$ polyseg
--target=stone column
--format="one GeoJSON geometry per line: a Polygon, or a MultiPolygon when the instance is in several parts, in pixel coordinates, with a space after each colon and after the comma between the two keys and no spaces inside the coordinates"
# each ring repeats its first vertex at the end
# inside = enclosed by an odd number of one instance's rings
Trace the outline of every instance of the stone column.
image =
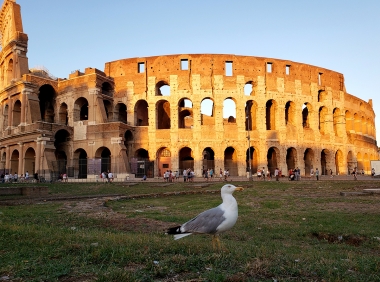
{"type": "Polygon", "coordinates": [[[6,150],[6,156],[5,165],[5,169],[9,171],[10,167],[10,148],[7,144],[7,146],[5,146],[6,150]]]}
{"type": "Polygon", "coordinates": [[[23,142],[19,142],[18,144],[20,148],[19,149],[19,154],[18,171],[18,175],[20,175],[24,173],[24,144],[23,142]]]}
{"type": "Polygon", "coordinates": [[[13,119],[12,113],[13,109],[13,103],[12,99],[9,99],[8,110],[8,128],[11,128],[12,127],[13,119]]]}
{"type": "Polygon", "coordinates": [[[39,138],[38,137],[36,142],[37,144],[36,148],[35,165],[35,171],[32,173],[36,173],[38,170],[39,172],[41,160],[41,139],[39,138]]]}

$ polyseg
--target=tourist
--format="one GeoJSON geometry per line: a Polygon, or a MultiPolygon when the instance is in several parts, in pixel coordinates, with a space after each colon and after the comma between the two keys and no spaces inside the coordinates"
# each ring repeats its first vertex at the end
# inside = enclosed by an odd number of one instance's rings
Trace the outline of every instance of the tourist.
{"type": "Polygon", "coordinates": [[[263,172],[259,169],[258,168],[257,173],[258,180],[260,180],[262,173],[263,172]]]}
{"type": "Polygon", "coordinates": [[[333,172],[331,168],[329,172],[330,172],[330,178],[333,178],[333,172]]]}
{"type": "Polygon", "coordinates": [[[68,181],[67,176],[67,174],[65,173],[63,173],[62,178],[63,178],[63,182],[67,182],[68,181]]]}
{"type": "Polygon", "coordinates": [[[264,167],[263,166],[262,171],[263,181],[265,181],[266,176],[266,172],[264,167]]]}
{"type": "Polygon", "coordinates": [[[29,179],[29,173],[30,172],[26,171],[25,176],[25,181],[28,181],[29,179]]]}
{"type": "Polygon", "coordinates": [[[315,172],[316,180],[319,180],[319,171],[317,167],[315,172]]]}
{"type": "Polygon", "coordinates": [[[113,182],[114,178],[114,177],[113,173],[109,171],[108,174],[108,180],[111,184],[113,182]]]}
{"type": "Polygon", "coordinates": [[[373,167],[371,170],[371,177],[374,177],[375,175],[375,170],[373,167]]]}
{"type": "Polygon", "coordinates": [[[276,167],[274,175],[276,179],[276,181],[279,181],[279,169],[277,168],[276,167]]]}
{"type": "Polygon", "coordinates": [[[355,181],[356,179],[357,181],[357,167],[355,167],[352,173],[355,181]]]}
{"type": "Polygon", "coordinates": [[[103,171],[101,175],[101,177],[103,180],[103,182],[108,182],[107,177],[107,175],[105,171],[103,171]]]}

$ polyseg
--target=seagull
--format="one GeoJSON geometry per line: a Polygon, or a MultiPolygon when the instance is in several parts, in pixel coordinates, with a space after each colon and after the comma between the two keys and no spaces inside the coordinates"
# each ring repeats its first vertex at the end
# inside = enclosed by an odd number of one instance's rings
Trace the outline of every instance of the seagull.
{"type": "Polygon", "coordinates": [[[236,223],[238,216],[238,207],[236,199],[232,195],[234,191],[240,191],[245,190],[241,187],[237,187],[231,184],[226,184],[221,189],[221,195],[223,202],[218,206],[200,213],[200,214],[182,225],[170,228],[167,230],[167,234],[174,234],[174,240],[177,240],[192,234],[208,234],[212,235],[212,242],[215,250],[215,242],[219,250],[221,248],[219,238],[219,234],[232,228],[236,223]]]}

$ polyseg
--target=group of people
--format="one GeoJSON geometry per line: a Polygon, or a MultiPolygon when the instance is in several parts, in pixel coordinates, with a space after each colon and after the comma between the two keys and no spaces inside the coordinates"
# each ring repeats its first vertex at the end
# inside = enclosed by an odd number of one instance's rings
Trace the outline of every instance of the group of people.
{"type": "Polygon", "coordinates": [[[179,179],[179,171],[175,171],[175,172],[171,170],[168,170],[164,172],[163,178],[165,182],[174,182],[179,179]]]}
{"type": "Polygon", "coordinates": [[[183,172],[183,176],[184,182],[193,182],[195,174],[193,170],[189,168],[188,169],[184,169],[183,172]]]}
{"type": "Polygon", "coordinates": [[[112,183],[114,179],[114,176],[112,172],[108,171],[109,172],[103,171],[100,176],[102,178],[103,182],[110,183],[112,183]]]}
{"type": "Polygon", "coordinates": [[[267,178],[269,180],[271,179],[271,175],[269,170],[264,167],[261,168],[263,169],[258,169],[257,172],[257,176],[259,180],[262,178],[264,182],[267,178]]]}
{"type": "Polygon", "coordinates": [[[24,174],[18,175],[16,171],[12,176],[12,173],[10,173],[6,172],[1,174],[0,179],[2,183],[11,182],[20,182],[29,181],[29,174],[27,170],[24,176],[24,174]]]}
{"type": "Polygon", "coordinates": [[[66,173],[61,173],[58,178],[59,181],[64,182],[68,182],[68,178],[66,173]]]}

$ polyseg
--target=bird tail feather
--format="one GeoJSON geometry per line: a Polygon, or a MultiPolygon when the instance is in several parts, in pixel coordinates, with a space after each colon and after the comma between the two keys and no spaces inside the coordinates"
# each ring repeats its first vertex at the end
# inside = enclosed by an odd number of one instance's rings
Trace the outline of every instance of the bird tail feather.
{"type": "Polygon", "coordinates": [[[174,240],[177,240],[192,234],[193,233],[182,233],[181,228],[181,226],[177,226],[175,227],[169,228],[166,233],[166,234],[170,234],[174,235],[174,240]]]}
{"type": "Polygon", "coordinates": [[[178,234],[174,235],[174,240],[177,240],[190,235],[193,233],[184,233],[182,234],[178,234]]]}

